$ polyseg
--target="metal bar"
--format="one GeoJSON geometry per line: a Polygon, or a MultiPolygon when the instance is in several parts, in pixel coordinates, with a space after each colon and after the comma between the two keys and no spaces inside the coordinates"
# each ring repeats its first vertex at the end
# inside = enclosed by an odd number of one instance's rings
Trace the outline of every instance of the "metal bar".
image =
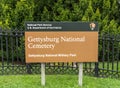
{"type": "Polygon", "coordinates": [[[4,56],[3,43],[3,34],[2,32],[0,37],[1,39],[1,47],[2,59],[2,75],[4,75],[4,56]]]}
{"type": "Polygon", "coordinates": [[[112,36],[112,73],[114,69],[114,41],[115,39],[114,38],[116,37],[112,36]]]}
{"type": "Polygon", "coordinates": [[[31,69],[31,65],[30,64],[26,64],[27,73],[30,74],[32,73],[31,69]]]}
{"type": "Polygon", "coordinates": [[[9,58],[8,53],[8,33],[6,31],[5,35],[6,45],[6,55],[7,61],[7,65],[9,65],[9,63],[8,56],[9,58]]]}
{"type": "Polygon", "coordinates": [[[19,62],[18,53],[18,34],[17,31],[15,37],[16,35],[16,52],[17,58],[17,62],[19,62]]]}
{"type": "Polygon", "coordinates": [[[20,43],[21,49],[20,53],[21,57],[21,62],[24,63],[25,62],[24,59],[24,46],[23,45],[25,44],[22,44],[23,42],[22,43],[23,39],[22,41],[23,35],[21,31],[20,36],[21,38],[20,43]]]}
{"type": "Polygon", "coordinates": [[[13,32],[10,33],[11,46],[12,58],[11,56],[12,60],[12,72],[14,75],[14,48],[13,44],[14,46],[13,35],[14,37],[13,32]]]}
{"type": "Polygon", "coordinates": [[[89,65],[90,73],[91,75],[92,70],[92,66],[90,61],[89,65]]]}
{"type": "Polygon", "coordinates": [[[99,66],[98,68],[99,64],[97,61],[95,64],[95,77],[99,77],[99,66]]]}
{"type": "Polygon", "coordinates": [[[117,36],[116,39],[117,45],[116,49],[117,47],[117,68],[116,69],[118,74],[119,70],[119,66],[120,54],[120,36],[117,36]]]}
{"type": "Polygon", "coordinates": [[[110,39],[108,35],[107,46],[107,70],[109,70],[109,66],[110,60],[109,61],[110,57],[110,39]]]}
{"type": "MultiPolygon", "coordinates": [[[[102,68],[104,68],[104,66],[105,54],[106,53],[105,50],[105,35],[102,36],[102,42],[103,40],[102,45],[102,50],[103,48],[102,53],[102,68]]],[[[101,71],[104,73],[104,70],[101,71]]]]}
{"type": "Polygon", "coordinates": [[[83,63],[85,64],[84,66],[85,70],[87,67],[87,63],[83,63]]]}
{"type": "MultiPolygon", "coordinates": [[[[120,41],[117,41],[117,46],[118,44],[117,51],[117,66],[116,69],[118,73],[119,71],[119,52],[120,54],[119,49],[120,49],[119,44],[120,41]]],[[[117,39],[118,39],[118,38],[117,37],[117,39]]]]}

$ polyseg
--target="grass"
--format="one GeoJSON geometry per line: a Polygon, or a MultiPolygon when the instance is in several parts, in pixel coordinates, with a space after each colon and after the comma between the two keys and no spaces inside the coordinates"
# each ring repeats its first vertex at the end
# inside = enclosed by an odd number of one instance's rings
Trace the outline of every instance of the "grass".
{"type": "Polygon", "coordinates": [[[90,77],[86,76],[83,77],[83,87],[79,87],[78,84],[78,80],[77,75],[47,75],[46,78],[46,85],[45,87],[41,86],[40,75],[20,75],[18,76],[0,76],[0,88],[120,88],[120,80],[117,79],[103,78],[90,77]]]}

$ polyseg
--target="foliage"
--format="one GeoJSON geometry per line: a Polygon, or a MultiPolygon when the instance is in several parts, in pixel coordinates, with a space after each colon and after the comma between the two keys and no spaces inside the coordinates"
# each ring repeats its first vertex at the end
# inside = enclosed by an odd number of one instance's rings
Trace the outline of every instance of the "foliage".
{"type": "Polygon", "coordinates": [[[19,28],[24,26],[24,22],[28,20],[33,20],[33,12],[34,4],[33,0],[1,0],[0,7],[0,26],[3,28],[11,29],[12,28],[19,28]]]}
{"type": "Polygon", "coordinates": [[[119,18],[120,12],[120,5],[118,4],[118,0],[98,0],[100,1],[94,0],[1,0],[0,7],[0,26],[3,28],[11,29],[12,28],[16,28],[21,29],[19,28],[24,28],[24,22],[27,21],[98,21],[99,23],[100,34],[102,32],[108,32],[116,34],[116,33],[120,33],[120,31],[117,29],[120,29],[120,16],[119,18]]]}

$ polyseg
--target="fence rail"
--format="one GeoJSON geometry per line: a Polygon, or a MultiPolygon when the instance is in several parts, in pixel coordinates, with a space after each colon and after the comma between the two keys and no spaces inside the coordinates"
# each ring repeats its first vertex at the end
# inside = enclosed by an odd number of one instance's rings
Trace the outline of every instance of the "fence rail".
{"type": "MultiPolygon", "coordinates": [[[[40,65],[39,63],[35,64],[26,64],[25,61],[25,54],[24,37],[24,31],[2,31],[0,34],[0,75],[4,75],[19,74],[40,74],[40,65]]],[[[86,74],[99,77],[114,77],[119,78],[120,76],[120,35],[116,35],[104,34],[106,35],[99,36],[99,62],[97,63],[85,63],[83,64],[84,70],[84,74],[86,74]]],[[[77,74],[78,72],[78,67],[77,63],[46,63],[46,73],[49,74],[77,74]]],[[[85,52],[88,53],[90,52],[85,52]]]]}

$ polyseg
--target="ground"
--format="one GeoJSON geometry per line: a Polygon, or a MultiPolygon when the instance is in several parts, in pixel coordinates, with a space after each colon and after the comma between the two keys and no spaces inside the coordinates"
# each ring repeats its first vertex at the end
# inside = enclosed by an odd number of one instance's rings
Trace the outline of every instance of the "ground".
{"type": "Polygon", "coordinates": [[[40,75],[13,75],[11,76],[0,76],[0,88],[119,88],[120,86],[120,81],[119,79],[107,78],[98,78],[94,77],[86,76],[83,77],[83,87],[79,87],[78,84],[78,76],[76,75],[46,75],[46,85],[45,87],[41,86],[41,82],[40,77],[41,79],[40,75]]]}

